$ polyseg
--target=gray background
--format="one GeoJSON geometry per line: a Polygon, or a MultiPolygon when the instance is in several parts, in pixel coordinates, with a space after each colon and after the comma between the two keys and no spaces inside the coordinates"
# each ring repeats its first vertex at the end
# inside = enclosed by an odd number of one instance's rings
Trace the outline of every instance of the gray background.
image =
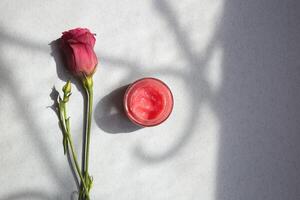
{"type": "MultiPolygon", "coordinates": [[[[97,34],[95,50],[101,62],[94,77],[95,83],[94,113],[92,131],[90,171],[94,178],[94,186],[91,194],[92,199],[119,200],[201,200],[300,200],[300,55],[300,1],[296,0],[195,0],[173,1],[162,0],[144,1],[125,0],[97,1],[35,1],[0,0],[0,88],[1,92],[0,109],[0,200],[37,199],[44,200],[76,198],[76,186],[66,158],[63,154],[62,139],[56,115],[50,107],[53,103],[51,92],[54,85],[59,91],[66,80],[72,78],[64,70],[54,46],[48,45],[60,36],[62,31],[77,27],[87,27],[97,34]],[[175,106],[171,117],[158,127],[138,129],[126,120],[120,110],[120,102],[124,86],[143,76],[153,76],[161,79],[169,85],[174,94],[175,106]]],[[[69,107],[73,137],[79,154],[81,153],[83,98],[77,83],[73,78],[74,85],[69,107]]]]}

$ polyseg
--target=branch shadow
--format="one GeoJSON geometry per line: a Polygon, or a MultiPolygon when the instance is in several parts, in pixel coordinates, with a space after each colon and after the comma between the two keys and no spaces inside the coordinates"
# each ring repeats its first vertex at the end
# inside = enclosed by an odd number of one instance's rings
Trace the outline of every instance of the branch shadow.
{"type": "MultiPolygon", "coordinates": [[[[45,134],[40,129],[36,123],[29,114],[26,109],[26,106],[29,101],[20,94],[20,91],[18,86],[14,80],[11,72],[8,68],[3,61],[2,57],[0,57],[0,81],[4,87],[7,87],[9,91],[15,102],[15,106],[18,111],[19,116],[24,120],[24,124],[28,130],[28,136],[32,138],[32,141],[36,144],[35,146],[38,150],[41,155],[42,162],[46,163],[46,169],[52,177],[56,182],[60,189],[58,192],[60,194],[64,194],[65,191],[72,190],[72,185],[68,184],[70,181],[69,177],[60,173],[57,168],[55,162],[52,157],[50,151],[47,147],[46,143],[43,138],[41,133],[45,134]]],[[[32,196],[32,198],[40,198],[49,199],[50,197],[43,193],[38,191],[29,191],[13,194],[5,199],[18,199],[22,198],[22,195],[28,196],[32,196]]]]}
{"type": "Polygon", "coordinates": [[[150,163],[161,162],[174,156],[186,143],[188,139],[195,131],[195,122],[192,118],[196,116],[202,101],[210,100],[220,122],[220,132],[217,179],[216,199],[232,200],[245,199],[297,199],[300,195],[298,188],[300,184],[299,159],[300,150],[299,146],[300,112],[296,108],[300,107],[300,70],[299,66],[300,40],[299,12],[300,3],[294,0],[282,1],[258,1],[240,2],[236,0],[225,0],[225,4],[222,19],[210,43],[202,57],[198,56],[193,50],[193,46],[189,43],[189,38],[180,27],[175,14],[170,5],[165,1],[154,1],[157,9],[166,20],[175,34],[177,41],[188,61],[191,73],[184,79],[191,91],[193,113],[182,137],[170,150],[154,157],[138,147],[135,152],[140,158],[150,163]],[[210,87],[205,80],[203,73],[212,52],[218,44],[223,50],[223,80],[222,85],[218,93],[212,94],[210,87]]]}
{"type": "Polygon", "coordinates": [[[197,119],[202,103],[208,99],[212,96],[210,87],[204,76],[203,72],[207,66],[208,62],[217,43],[215,39],[216,36],[212,38],[210,43],[200,57],[200,53],[196,52],[191,44],[189,36],[180,28],[177,15],[170,4],[164,0],[154,0],[153,2],[154,6],[159,13],[162,17],[168,23],[169,27],[173,32],[179,48],[182,52],[186,59],[188,64],[186,67],[190,72],[184,76],[180,76],[185,82],[187,90],[191,97],[191,101],[189,105],[192,107],[192,112],[189,116],[188,122],[183,129],[180,136],[178,137],[177,142],[172,145],[169,149],[164,152],[159,153],[161,154],[152,155],[148,152],[144,150],[142,146],[136,146],[134,150],[134,154],[140,159],[149,164],[161,163],[175,156],[188,142],[192,136],[192,135],[196,133],[195,128],[196,123],[197,119]]]}
{"type": "MultiPolygon", "coordinates": [[[[13,33],[6,32],[4,28],[0,28],[0,32],[1,44],[5,43],[9,43],[11,45],[16,45],[16,46],[28,49],[32,51],[35,51],[44,53],[48,53],[47,49],[45,45],[46,44],[37,43],[39,42],[29,41],[27,40],[17,36],[13,33]]],[[[0,27],[2,27],[1,24],[0,27]]]]}
{"type": "MultiPolygon", "coordinates": [[[[190,105],[193,111],[189,116],[188,122],[180,133],[181,133],[176,142],[166,151],[159,154],[153,155],[146,151],[145,151],[143,147],[138,145],[133,150],[134,155],[141,160],[150,164],[160,163],[172,158],[184,147],[195,132],[195,127],[198,114],[202,104],[205,100],[210,99],[212,95],[211,89],[204,76],[203,70],[204,71],[218,42],[216,39],[217,36],[212,37],[211,42],[202,54],[195,52],[193,45],[191,44],[189,36],[180,28],[177,15],[170,4],[164,0],[154,0],[153,3],[155,9],[167,23],[169,27],[175,34],[174,36],[177,42],[179,48],[186,59],[188,64],[186,67],[188,72],[187,74],[174,71],[170,69],[154,70],[148,73],[161,74],[166,74],[173,75],[184,80],[187,89],[191,97],[190,105]]],[[[121,92],[115,91],[103,98],[97,105],[95,115],[95,119],[99,127],[106,132],[112,133],[127,132],[131,132],[131,128],[128,129],[128,124],[123,121],[123,115],[120,116],[118,110],[116,113],[110,114],[115,107],[121,110],[122,104],[117,100],[122,98],[121,92]],[[115,98],[117,102],[112,102],[115,98]]],[[[104,56],[102,59],[103,62],[116,66],[128,67],[129,73],[128,77],[141,76],[144,74],[140,69],[146,64],[131,60],[110,56],[104,56]]],[[[176,96],[174,96],[175,100],[176,102],[176,96]]]]}

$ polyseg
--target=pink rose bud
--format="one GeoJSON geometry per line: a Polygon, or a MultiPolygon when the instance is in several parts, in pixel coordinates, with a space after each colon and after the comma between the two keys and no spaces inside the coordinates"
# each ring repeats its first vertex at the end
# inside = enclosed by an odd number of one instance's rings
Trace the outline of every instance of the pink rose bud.
{"type": "Polygon", "coordinates": [[[62,33],[61,42],[62,48],[66,61],[67,66],[70,71],[74,74],[80,76],[91,76],[95,71],[96,67],[98,63],[97,57],[93,49],[95,44],[96,40],[94,36],[88,29],[84,28],[76,28],[62,33]]]}

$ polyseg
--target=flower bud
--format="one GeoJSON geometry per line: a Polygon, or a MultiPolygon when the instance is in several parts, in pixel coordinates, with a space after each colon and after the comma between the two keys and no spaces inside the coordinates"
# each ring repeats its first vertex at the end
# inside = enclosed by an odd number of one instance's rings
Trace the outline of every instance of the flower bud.
{"type": "Polygon", "coordinates": [[[67,93],[71,93],[71,83],[69,79],[66,84],[63,86],[62,91],[66,94],[67,93]]]}
{"type": "Polygon", "coordinates": [[[83,76],[92,76],[95,71],[96,67],[98,63],[98,60],[93,48],[96,40],[94,36],[88,29],[84,28],[76,28],[62,33],[61,41],[61,45],[69,71],[75,75],[82,77],[83,76]]]}
{"type": "Polygon", "coordinates": [[[63,101],[66,102],[68,102],[69,98],[69,97],[71,94],[71,83],[69,79],[66,84],[63,86],[62,90],[64,93],[63,101]]]}

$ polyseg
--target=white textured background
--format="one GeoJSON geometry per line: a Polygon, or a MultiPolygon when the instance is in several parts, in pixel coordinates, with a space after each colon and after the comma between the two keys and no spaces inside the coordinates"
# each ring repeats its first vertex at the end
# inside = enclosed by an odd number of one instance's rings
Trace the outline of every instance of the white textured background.
{"type": "MultiPolygon", "coordinates": [[[[51,42],[59,37],[62,31],[77,27],[87,27],[97,34],[96,51],[101,63],[94,77],[95,83],[94,113],[92,131],[90,172],[94,178],[94,186],[91,193],[92,199],[107,200],[300,200],[300,0],[188,0],[174,1],[160,0],[146,1],[124,0],[96,1],[26,0],[0,0],[0,200],[38,199],[43,200],[65,200],[75,196],[76,186],[66,158],[63,154],[62,139],[55,113],[49,107],[53,102],[49,96],[53,86],[60,90],[69,75],[64,72],[51,54],[51,42]],[[136,130],[118,112],[120,97],[119,88],[143,76],[153,76],[164,80],[172,89],[175,99],[174,111],[169,120],[157,127],[136,130]]],[[[73,86],[73,94],[69,105],[73,135],[78,152],[81,153],[83,98],[77,88],[73,86]]]]}

